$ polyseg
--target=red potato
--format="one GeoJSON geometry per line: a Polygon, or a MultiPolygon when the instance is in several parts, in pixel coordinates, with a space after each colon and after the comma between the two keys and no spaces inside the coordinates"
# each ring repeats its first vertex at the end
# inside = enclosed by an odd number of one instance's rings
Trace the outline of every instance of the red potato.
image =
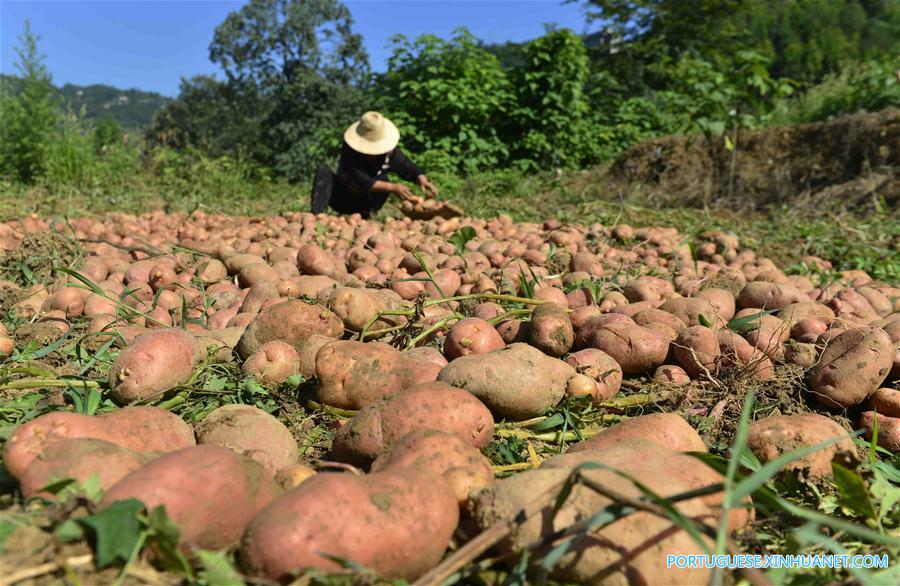
{"type": "Polygon", "coordinates": [[[336,259],[332,254],[313,244],[305,244],[298,249],[297,260],[297,265],[302,275],[322,275],[334,278],[347,273],[345,265],[336,259]]]}
{"type": "Polygon", "coordinates": [[[673,344],[673,354],[678,363],[693,380],[703,375],[715,375],[721,352],[720,345],[714,330],[703,326],[693,326],[683,331],[673,344]]]}
{"type": "Polygon", "coordinates": [[[538,306],[533,310],[529,330],[529,343],[550,356],[558,358],[567,353],[572,347],[574,343],[574,328],[567,312],[563,306],[556,303],[549,302],[538,306]]]}
{"type": "Polygon", "coordinates": [[[195,425],[198,444],[220,445],[257,461],[273,476],[280,470],[296,463],[299,453],[297,443],[288,429],[273,416],[254,406],[238,404],[221,406],[212,411],[199,423],[195,425]]]}
{"type": "Polygon", "coordinates": [[[188,381],[199,360],[195,338],[183,330],[175,329],[164,329],[140,335],[127,345],[115,360],[109,374],[109,382],[112,398],[120,404],[127,404],[136,401],[160,396],[165,392],[188,381]]]}
{"type": "Polygon", "coordinates": [[[612,357],[600,350],[593,348],[588,348],[568,355],[565,361],[576,369],[578,373],[588,376],[594,383],[594,392],[590,393],[597,402],[608,400],[617,394],[621,386],[623,375],[621,367],[612,357]]]}
{"type": "Polygon", "coordinates": [[[837,441],[809,455],[787,464],[786,469],[800,471],[812,477],[830,477],[832,473],[831,463],[836,453],[842,451],[856,453],[853,441],[842,427],[827,417],[815,414],[772,416],[751,423],[748,429],[747,446],[763,463],[773,460],[785,453],[791,452],[805,446],[815,445],[833,439],[837,441]]]}
{"type": "MultiPolygon", "coordinates": [[[[361,409],[416,382],[426,382],[418,380],[422,371],[414,370],[415,365],[398,350],[387,344],[376,342],[336,341],[321,347],[316,357],[317,396],[320,402],[330,406],[346,409],[361,409]]],[[[432,371],[438,370],[432,366],[432,371]]]]}
{"type": "Polygon", "coordinates": [[[447,336],[444,343],[444,353],[448,360],[452,360],[461,356],[466,356],[476,354],[484,354],[504,347],[505,343],[498,332],[488,322],[478,318],[473,317],[461,320],[454,324],[447,336]]]}
{"type": "MultiPolygon", "coordinates": [[[[773,359],[779,359],[783,356],[784,344],[789,338],[790,330],[786,323],[778,317],[766,314],[756,313],[754,318],[747,324],[747,328],[752,328],[744,334],[745,339],[752,345],[766,354],[773,359]]],[[[738,316],[743,317],[739,311],[738,316]]]]}
{"type": "Polygon", "coordinates": [[[193,430],[177,416],[168,411],[156,407],[142,406],[119,409],[103,415],[91,416],[61,412],[53,412],[42,415],[16,428],[4,448],[4,465],[13,477],[20,478],[33,459],[55,442],[76,438],[91,438],[101,440],[138,452],[163,452],[181,449],[195,444],[193,430]]]}
{"type": "Polygon", "coordinates": [[[697,293],[696,297],[710,302],[716,310],[716,315],[724,322],[730,321],[734,317],[736,310],[736,301],[734,295],[728,290],[717,288],[706,288],[697,293]]]}
{"type": "Polygon", "coordinates": [[[13,354],[15,347],[15,343],[14,339],[8,336],[2,335],[4,336],[0,336],[0,359],[5,358],[13,354]]]}
{"type": "Polygon", "coordinates": [[[506,345],[516,343],[527,343],[530,336],[530,323],[522,320],[514,319],[501,321],[495,328],[506,345]]]}
{"type": "Polygon", "coordinates": [[[272,478],[259,463],[220,446],[212,445],[199,445],[172,452],[157,458],[123,478],[105,493],[98,507],[102,510],[121,500],[134,499],[141,500],[150,510],[163,505],[169,518],[178,526],[182,545],[187,548],[222,549],[234,545],[240,538],[248,522],[266,505],[278,496],[280,491],[272,478]]]}
{"type": "Polygon", "coordinates": [[[684,386],[689,384],[691,379],[685,370],[678,366],[674,365],[661,365],[654,373],[652,378],[654,381],[677,386],[684,386]]]}
{"type": "Polygon", "coordinates": [[[624,373],[641,373],[652,371],[664,362],[669,350],[669,341],[654,330],[626,323],[610,322],[595,330],[592,339],[591,346],[601,350],[612,357],[621,367],[624,373]]]}
{"type": "Polygon", "coordinates": [[[334,440],[334,455],[338,460],[365,465],[406,435],[419,429],[434,429],[457,435],[470,445],[481,449],[491,441],[494,427],[493,417],[485,405],[470,393],[440,382],[433,382],[414,386],[363,409],[336,433],[334,440]]]}
{"type": "Polygon", "coordinates": [[[761,380],[771,380],[775,378],[775,372],[773,364],[767,355],[754,347],[736,333],[729,330],[719,330],[715,332],[721,352],[721,356],[718,362],[718,368],[723,371],[730,370],[736,370],[743,374],[755,377],[761,380]]]}
{"type": "Polygon", "coordinates": [[[866,411],[860,417],[860,425],[866,432],[865,437],[871,441],[874,434],[876,419],[878,428],[877,445],[891,452],[900,452],[900,417],[893,417],[870,411],[866,411]]]}
{"type": "Polygon", "coordinates": [[[456,435],[430,429],[424,429],[412,432],[402,437],[374,461],[371,468],[373,473],[391,470],[410,469],[435,476],[442,476],[452,490],[460,506],[464,507],[469,500],[470,494],[494,484],[494,475],[491,463],[478,449],[456,435]]]}
{"type": "Polygon", "coordinates": [[[381,577],[414,580],[440,561],[459,520],[458,506],[452,490],[441,478],[404,469],[362,476],[331,473],[318,474],[274,501],[253,518],[244,535],[240,551],[241,563],[248,574],[278,581],[287,581],[299,570],[315,568],[327,571],[337,571],[341,567],[333,558],[344,559],[374,570],[381,577]]]}
{"type": "Polygon", "coordinates": [[[876,392],[871,395],[869,399],[871,408],[880,415],[885,415],[891,417],[900,417],[900,390],[888,388],[879,388],[876,392]]]}
{"type": "Polygon", "coordinates": [[[670,313],[690,327],[701,325],[705,322],[711,325],[721,325],[726,321],[719,315],[717,307],[708,300],[700,298],[687,298],[679,297],[670,299],[659,306],[660,310],[670,313]]]}
{"type": "Polygon", "coordinates": [[[748,283],[740,292],[737,299],[738,307],[745,308],[776,309],[783,308],[791,304],[808,301],[808,297],[801,291],[794,286],[786,283],[776,283],[764,281],[753,281],[748,283]]]}
{"type": "Polygon", "coordinates": [[[706,447],[699,435],[681,416],[673,413],[655,413],[631,418],[609,428],[589,439],[576,443],[569,448],[569,454],[589,450],[602,450],[622,442],[627,442],[633,439],[640,439],[652,442],[672,451],[706,451],[706,447]]]}
{"type": "Polygon", "coordinates": [[[300,355],[294,347],[284,342],[274,341],[263,345],[253,354],[249,356],[242,366],[242,370],[245,375],[253,376],[255,380],[265,386],[276,387],[282,384],[291,376],[299,374],[300,370],[300,355]]]}
{"type": "Polygon", "coordinates": [[[824,405],[830,407],[850,407],[861,403],[878,389],[892,368],[894,355],[890,338],[885,331],[879,328],[867,327],[847,330],[833,339],[822,353],[819,362],[811,372],[810,381],[810,388],[815,398],[824,405]]]}
{"type": "Polygon", "coordinates": [[[674,330],[677,334],[682,332],[687,326],[680,318],[668,312],[658,309],[645,309],[635,313],[632,318],[635,323],[641,326],[647,327],[653,324],[662,324],[668,326],[674,330]]]}
{"type": "Polygon", "coordinates": [[[251,355],[267,342],[282,341],[294,346],[300,352],[306,339],[315,334],[325,335],[337,340],[343,335],[344,327],[340,319],[323,305],[313,304],[300,300],[289,300],[274,305],[259,313],[247,327],[236,348],[239,355],[245,358],[251,355]]]}
{"type": "Polygon", "coordinates": [[[361,332],[363,328],[372,323],[369,329],[373,331],[379,329],[373,322],[380,311],[387,309],[378,297],[366,289],[347,287],[338,287],[332,292],[328,305],[337,317],[341,319],[347,329],[353,332],[361,332]]]}
{"type": "Polygon", "coordinates": [[[82,485],[95,475],[101,490],[107,490],[122,478],[139,468],[154,458],[158,454],[145,452],[136,452],[101,439],[87,438],[73,438],[60,440],[50,444],[36,457],[32,460],[20,477],[20,490],[25,498],[40,497],[52,499],[53,495],[41,490],[54,482],[66,479],[74,479],[82,485]]]}
{"type": "Polygon", "coordinates": [[[558,403],[563,398],[568,380],[576,373],[572,367],[564,362],[547,356],[535,348],[525,344],[516,343],[487,354],[465,356],[452,361],[439,373],[438,380],[470,392],[477,397],[494,412],[502,416],[518,420],[541,415],[558,403]]]}

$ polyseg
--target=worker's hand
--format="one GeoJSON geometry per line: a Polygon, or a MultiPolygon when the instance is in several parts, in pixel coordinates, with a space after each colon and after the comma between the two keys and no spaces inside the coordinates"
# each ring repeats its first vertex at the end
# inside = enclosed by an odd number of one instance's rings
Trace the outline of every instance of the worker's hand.
{"type": "Polygon", "coordinates": [[[406,186],[402,184],[394,184],[392,191],[399,197],[404,200],[408,200],[413,197],[412,191],[406,186]]]}
{"type": "Polygon", "coordinates": [[[426,175],[422,174],[417,177],[419,187],[424,195],[432,198],[437,196],[439,192],[438,188],[428,179],[426,175]]]}

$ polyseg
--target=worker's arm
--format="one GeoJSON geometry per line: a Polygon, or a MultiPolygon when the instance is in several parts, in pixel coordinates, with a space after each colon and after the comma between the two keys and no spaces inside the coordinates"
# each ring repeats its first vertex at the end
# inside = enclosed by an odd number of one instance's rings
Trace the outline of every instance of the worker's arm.
{"type": "Polygon", "coordinates": [[[392,193],[405,200],[410,199],[413,195],[411,190],[404,185],[380,180],[376,180],[372,185],[370,189],[371,191],[392,193]]]}

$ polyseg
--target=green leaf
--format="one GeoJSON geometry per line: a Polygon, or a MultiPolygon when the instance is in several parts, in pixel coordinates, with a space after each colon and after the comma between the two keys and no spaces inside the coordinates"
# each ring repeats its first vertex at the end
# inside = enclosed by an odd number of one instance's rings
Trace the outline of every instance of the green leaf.
{"type": "Polygon", "coordinates": [[[73,519],[67,519],[57,527],[53,534],[62,542],[73,542],[82,540],[84,537],[84,527],[77,521],[73,519]]]}
{"type": "Polygon", "coordinates": [[[725,325],[728,329],[740,334],[746,333],[755,329],[758,329],[761,318],[761,316],[771,314],[775,312],[775,310],[766,310],[754,314],[732,319],[725,325]]]}
{"type": "Polygon", "coordinates": [[[710,328],[712,324],[710,322],[704,315],[700,314],[698,314],[698,320],[701,326],[705,327],[710,328]]]}
{"type": "Polygon", "coordinates": [[[96,514],[78,519],[79,523],[88,529],[93,535],[96,565],[100,569],[107,567],[116,561],[127,562],[142,539],[144,527],[138,516],[145,508],[143,503],[135,499],[130,499],[122,501],[118,501],[96,514]]]}
{"type": "Polygon", "coordinates": [[[840,504],[854,513],[867,519],[876,519],[876,514],[865,482],[856,471],[847,468],[833,461],[832,468],[834,475],[834,481],[840,493],[840,504]]]}
{"type": "Polygon", "coordinates": [[[244,581],[240,574],[236,571],[225,553],[220,551],[211,551],[201,550],[196,552],[202,567],[199,576],[201,583],[207,586],[244,586],[244,581]]]}
{"type": "Polygon", "coordinates": [[[465,245],[471,240],[476,237],[476,232],[474,228],[470,226],[464,226],[458,230],[448,238],[449,243],[455,247],[458,253],[462,254],[465,250],[465,245]]]}

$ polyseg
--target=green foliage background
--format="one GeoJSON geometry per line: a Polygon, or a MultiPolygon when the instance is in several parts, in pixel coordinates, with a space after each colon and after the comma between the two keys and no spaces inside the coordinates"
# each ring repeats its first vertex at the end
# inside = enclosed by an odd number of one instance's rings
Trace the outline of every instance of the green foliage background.
{"type": "Polygon", "coordinates": [[[183,79],[178,99],[162,102],[135,95],[133,116],[105,106],[111,120],[98,116],[98,104],[119,97],[85,92],[75,100],[54,89],[33,35],[27,28],[20,49],[20,78],[4,77],[0,97],[0,177],[10,184],[39,186],[55,197],[89,193],[115,199],[137,182],[164,193],[172,185],[210,185],[210,178],[185,175],[215,169],[229,190],[269,191],[275,183],[303,183],[319,163],[335,164],[343,128],[367,109],[381,109],[402,128],[402,144],[428,172],[465,176],[501,169],[535,172],[585,168],[611,159],[635,143],[666,134],[736,135],[742,128],[822,120],[848,112],[900,106],[900,2],[885,0],[584,0],[586,18],[602,29],[585,36],[549,27],[543,36],[526,43],[488,46],[462,28],[445,40],[429,34],[415,39],[397,35],[386,73],[374,74],[347,7],[337,0],[253,0],[231,14],[215,29],[209,58],[222,68],[224,79],[204,75],[183,79]],[[134,132],[133,124],[151,107],[159,108],[143,135],[134,132]]]}

